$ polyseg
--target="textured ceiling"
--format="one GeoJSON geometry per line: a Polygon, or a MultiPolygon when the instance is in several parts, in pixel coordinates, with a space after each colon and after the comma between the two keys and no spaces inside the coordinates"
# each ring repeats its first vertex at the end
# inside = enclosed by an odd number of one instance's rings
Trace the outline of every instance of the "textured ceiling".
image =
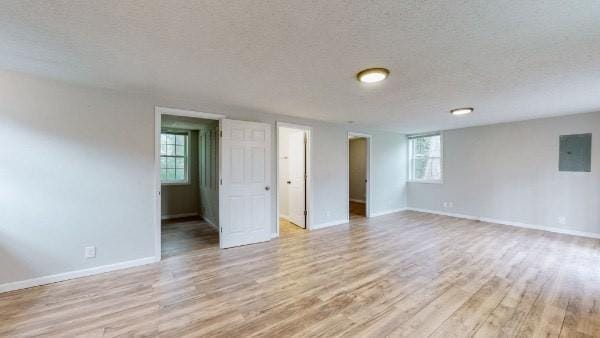
{"type": "Polygon", "coordinates": [[[226,104],[261,111],[339,122],[352,121],[382,129],[410,132],[452,128],[600,110],[600,1],[488,1],[281,1],[22,1],[2,0],[0,14],[0,68],[24,72],[73,82],[155,95],[197,99],[210,105],[226,104]],[[364,85],[354,79],[356,71],[373,66],[385,66],[392,74],[384,83],[364,85]],[[473,105],[476,113],[461,117],[450,117],[448,109],[473,105]]]}

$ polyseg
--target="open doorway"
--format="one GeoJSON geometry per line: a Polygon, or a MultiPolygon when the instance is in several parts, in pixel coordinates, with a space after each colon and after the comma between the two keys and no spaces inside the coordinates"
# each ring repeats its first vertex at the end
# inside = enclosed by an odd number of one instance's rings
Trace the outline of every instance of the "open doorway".
{"type": "MultiPolygon", "coordinates": [[[[272,238],[271,211],[271,131],[272,125],[265,123],[226,119],[224,115],[206,113],[162,107],[155,107],[155,189],[156,193],[155,206],[155,260],[162,260],[163,249],[163,225],[162,218],[170,218],[169,211],[163,212],[162,207],[168,198],[162,199],[162,186],[176,183],[183,184],[192,177],[198,176],[198,192],[200,203],[195,205],[200,209],[185,216],[193,217],[196,212],[197,218],[216,229],[218,241],[210,240],[210,244],[218,242],[221,249],[268,241],[272,238]],[[194,134],[193,129],[198,131],[198,172],[190,169],[191,165],[185,166],[186,158],[177,159],[183,153],[188,153],[191,145],[185,146],[186,138],[177,137],[179,131],[182,136],[194,134]],[[166,124],[163,132],[163,117],[176,120],[175,125],[166,124]],[[181,123],[203,123],[202,127],[190,127],[181,123]],[[163,141],[162,133],[170,133],[175,137],[166,135],[163,141]],[[208,130],[206,133],[200,132],[201,128],[208,130]],[[167,159],[169,154],[175,159],[167,159]]],[[[180,234],[171,237],[183,236],[177,230],[173,231],[180,234]]],[[[176,218],[183,214],[175,214],[176,218]]]]}
{"type": "Polygon", "coordinates": [[[348,138],[348,195],[349,219],[357,219],[369,217],[369,191],[370,181],[369,177],[370,167],[370,135],[349,133],[348,138]]]}
{"type": "Polygon", "coordinates": [[[281,123],[277,124],[278,145],[277,149],[278,153],[278,235],[285,236],[306,231],[309,227],[309,173],[310,163],[309,158],[310,128],[308,127],[281,123]]]}
{"type": "Polygon", "coordinates": [[[160,131],[161,233],[161,256],[165,258],[184,254],[208,248],[215,248],[219,246],[219,181],[218,149],[219,135],[219,124],[218,120],[162,114],[160,131]]]}

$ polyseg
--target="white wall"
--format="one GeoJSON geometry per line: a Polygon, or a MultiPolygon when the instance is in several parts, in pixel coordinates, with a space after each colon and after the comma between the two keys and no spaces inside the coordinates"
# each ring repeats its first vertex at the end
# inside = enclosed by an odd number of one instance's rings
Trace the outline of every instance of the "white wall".
{"type": "Polygon", "coordinates": [[[0,169],[0,284],[125,261],[154,256],[154,185],[154,136],[153,103],[144,98],[134,95],[122,95],[106,90],[64,85],[58,82],[36,79],[12,73],[0,72],[0,169]],[[97,245],[97,258],[85,260],[84,246],[97,245]]]}
{"type": "Polygon", "coordinates": [[[371,140],[370,168],[371,172],[370,196],[370,207],[371,217],[394,210],[405,208],[407,204],[407,177],[408,179],[407,152],[408,148],[406,135],[391,133],[369,133],[372,135],[371,140]]]}
{"type": "Polygon", "coordinates": [[[350,200],[366,202],[366,166],[367,144],[366,138],[349,139],[349,162],[350,166],[349,175],[349,196],[350,200]]]}
{"type": "Polygon", "coordinates": [[[443,136],[443,184],[408,183],[408,199],[410,207],[426,209],[525,224],[600,234],[600,112],[503,124],[444,131],[443,136]],[[558,172],[559,135],[592,133],[592,173],[558,172]],[[453,202],[453,208],[443,208],[443,202],[453,202]],[[566,224],[559,224],[559,217],[565,217],[566,224]]]}
{"type": "MultiPolygon", "coordinates": [[[[154,211],[156,195],[154,189],[154,106],[163,106],[224,114],[229,118],[270,123],[275,136],[275,121],[312,125],[313,148],[312,155],[313,184],[313,224],[331,224],[347,219],[348,174],[347,139],[348,128],[344,125],[263,113],[244,108],[218,105],[191,100],[122,93],[116,91],[72,85],[10,72],[0,72],[0,143],[14,147],[0,146],[0,268],[0,284],[154,256],[154,211]],[[83,255],[86,245],[97,245],[97,258],[85,260],[83,255]]],[[[373,167],[372,212],[391,211],[405,206],[406,141],[403,135],[354,127],[353,131],[373,134],[373,163],[382,163],[373,167]]],[[[271,229],[276,230],[276,199],[272,197],[271,229]]],[[[276,162],[272,161],[272,183],[276,183],[276,162]]],[[[272,158],[277,159],[276,148],[273,141],[272,158]]]]}

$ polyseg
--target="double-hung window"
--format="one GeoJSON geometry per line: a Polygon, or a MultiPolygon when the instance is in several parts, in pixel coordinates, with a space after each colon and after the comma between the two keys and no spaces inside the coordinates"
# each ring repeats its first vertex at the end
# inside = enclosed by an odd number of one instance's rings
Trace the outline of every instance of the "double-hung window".
{"type": "Polygon", "coordinates": [[[188,165],[188,146],[189,134],[186,132],[161,132],[160,153],[160,175],[162,184],[188,184],[188,165]]]}
{"type": "Polygon", "coordinates": [[[417,135],[409,136],[409,180],[414,182],[437,183],[442,183],[442,145],[441,134],[435,133],[436,134],[417,135]]]}

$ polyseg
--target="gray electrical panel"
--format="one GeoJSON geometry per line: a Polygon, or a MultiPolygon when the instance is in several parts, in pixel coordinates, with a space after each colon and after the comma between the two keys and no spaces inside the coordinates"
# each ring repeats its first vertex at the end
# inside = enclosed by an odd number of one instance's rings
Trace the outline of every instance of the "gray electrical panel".
{"type": "Polygon", "coordinates": [[[560,144],[559,155],[559,171],[584,172],[591,172],[591,158],[592,134],[577,134],[573,135],[561,135],[559,139],[560,144]]]}

